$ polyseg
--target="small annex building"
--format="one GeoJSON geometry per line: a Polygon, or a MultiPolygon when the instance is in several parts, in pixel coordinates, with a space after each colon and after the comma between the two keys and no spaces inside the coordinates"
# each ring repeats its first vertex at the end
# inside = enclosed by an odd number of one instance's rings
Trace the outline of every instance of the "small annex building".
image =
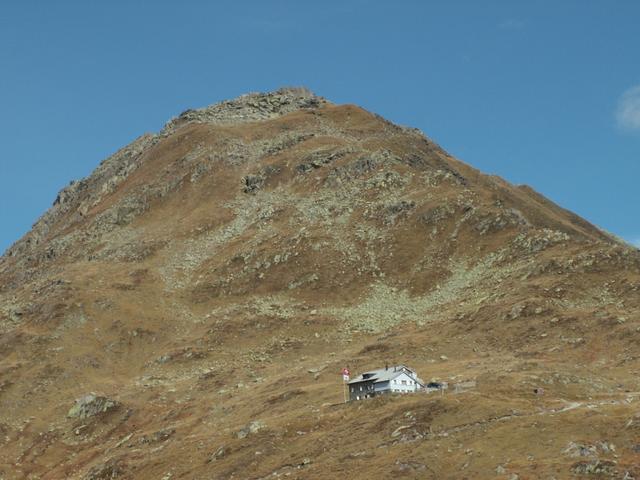
{"type": "Polygon", "coordinates": [[[424,383],[417,375],[415,371],[403,365],[399,365],[391,367],[387,366],[384,368],[365,372],[348,382],[349,394],[349,400],[359,400],[372,397],[379,395],[393,393],[412,393],[424,388],[424,383]]]}

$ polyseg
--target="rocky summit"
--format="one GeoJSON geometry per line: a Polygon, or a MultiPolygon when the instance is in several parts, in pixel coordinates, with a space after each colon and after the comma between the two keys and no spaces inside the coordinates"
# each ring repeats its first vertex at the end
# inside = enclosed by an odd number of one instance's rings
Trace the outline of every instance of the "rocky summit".
{"type": "Polygon", "coordinates": [[[30,231],[0,258],[0,479],[265,479],[406,478],[437,479],[640,478],[640,252],[525,186],[515,186],[457,160],[416,129],[395,125],[354,105],[337,105],[300,87],[249,95],[197,110],[189,110],[169,121],[159,134],[146,134],[102,162],[89,177],[68,184],[30,231]],[[410,365],[426,381],[449,385],[443,392],[391,395],[344,403],[341,369],[348,365],[354,375],[386,365],[410,365]]]}

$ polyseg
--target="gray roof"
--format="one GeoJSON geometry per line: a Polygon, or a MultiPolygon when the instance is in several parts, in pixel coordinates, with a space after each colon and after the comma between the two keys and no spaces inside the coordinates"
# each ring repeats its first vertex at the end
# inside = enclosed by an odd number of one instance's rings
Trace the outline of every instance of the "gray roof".
{"type": "Polygon", "coordinates": [[[364,372],[348,382],[349,384],[362,382],[363,381],[372,381],[376,383],[389,381],[397,377],[403,373],[405,373],[423,386],[423,381],[419,379],[415,371],[412,369],[403,365],[398,365],[396,366],[390,366],[387,368],[378,369],[364,372]],[[367,378],[364,378],[366,374],[367,378]]]}

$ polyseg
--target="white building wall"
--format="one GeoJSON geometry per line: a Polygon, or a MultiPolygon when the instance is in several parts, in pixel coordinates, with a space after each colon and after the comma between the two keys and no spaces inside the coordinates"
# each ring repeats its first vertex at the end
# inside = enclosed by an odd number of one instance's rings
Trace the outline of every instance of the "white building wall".
{"type": "Polygon", "coordinates": [[[408,375],[403,373],[390,381],[390,388],[391,392],[400,393],[408,393],[418,391],[419,387],[418,383],[408,375]]]}

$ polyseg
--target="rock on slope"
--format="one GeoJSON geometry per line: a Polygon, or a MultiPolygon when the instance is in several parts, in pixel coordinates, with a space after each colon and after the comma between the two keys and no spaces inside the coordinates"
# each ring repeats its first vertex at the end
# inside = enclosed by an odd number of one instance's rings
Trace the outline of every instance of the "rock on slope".
{"type": "Polygon", "coordinates": [[[613,478],[640,477],[640,433],[638,369],[640,253],[530,190],[481,173],[452,157],[415,129],[400,127],[353,105],[335,105],[303,89],[283,89],[273,93],[247,95],[203,109],[183,112],[156,135],[144,135],[100,164],[92,175],[63,189],[48,212],[0,260],[0,478],[334,478],[348,473],[352,478],[565,478],[595,473],[613,478]],[[341,405],[340,368],[348,363],[355,372],[387,363],[411,364],[426,379],[441,379],[458,386],[443,396],[415,395],[341,405]],[[67,415],[77,399],[95,398],[119,408],[96,408],[91,415],[67,415]]]}

